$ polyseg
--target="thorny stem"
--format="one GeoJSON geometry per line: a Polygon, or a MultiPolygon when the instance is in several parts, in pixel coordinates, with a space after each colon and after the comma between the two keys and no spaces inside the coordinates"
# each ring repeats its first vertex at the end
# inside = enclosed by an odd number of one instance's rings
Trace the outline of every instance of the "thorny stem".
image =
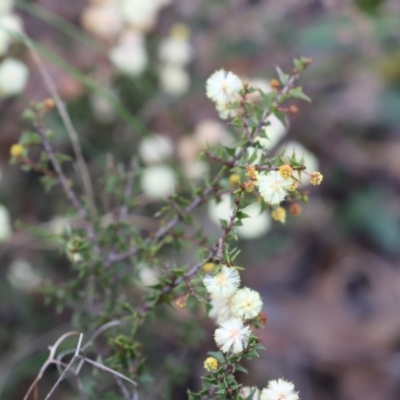
{"type": "Polygon", "coordinates": [[[59,181],[67,198],[69,199],[71,203],[82,219],[87,220],[87,213],[75,193],[71,188],[67,178],[64,173],[61,166],[49,141],[47,140],[46,135],[42,128],[35,122],[33,126],[35,130],[39,135],[41,139],[44,150],[46,151],[55,170],[59,181]]]}
{"type": "Polygon", "coordinates": [[[97,241],[95,232],[92,223],[88,219],[88,215],[84,207],[83,207],[76,194],[71,187],[66,176],[63,171],[61,165],[57,159],[56,155],[41,126],[37,122],[33,122],[33,127],[39,135],[41,139],[42,145],[44,149],[48,155],[52,165],[56,173],[57,177],[66,196],[69,200],[82,219],[88,223],[87,230],[95,246],[96,250],[99,254],[100,250],[97,245],[97,241]]]}
{"type": "MultiPolygon", "coordinates": [[[[229,234],[232,230],[234,225],[237,214],[240,208],[240,204],[239,200],[240,199],[236,200],[236,205],[231,216],[222,236],[218,240],[215,244],[210,250],[205,259],[200,262],[196,264],[187,272],[182,276],[173,280],[169,285],[164,286],[160,293],[159,299],[161,299],[163,295],[167,294],[181,283],[190,280],[202,267],[206,262],[211,261],[215,261],[219,263],[222,261],[222,249],[227,239],[229,234]]],[[[147,312],[154,306],[154,303],[148,302],[139,308],[139,313],[143,318],[147,312]]]]}
{"type": "Polygon", "coordinates": [[[57,175],[53,172],[43,168],[39,165],[27,157],[19,156],[18,159],[21,163],[26,165],[28,166],[35,171],[43,174],[49,177],[57,177],[57,175]]]}

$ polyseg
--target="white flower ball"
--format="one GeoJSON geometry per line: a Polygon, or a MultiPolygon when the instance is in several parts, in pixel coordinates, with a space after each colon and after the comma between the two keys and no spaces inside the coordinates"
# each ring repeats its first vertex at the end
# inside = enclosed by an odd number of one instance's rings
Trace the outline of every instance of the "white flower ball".
{"type": "Polygon", "coordinates": [[[183,166],[183,172],[188,179],[193,180],[198,180],[202,178],[209,170],[209,164],[203,160],[192,160],[194,161],[189,161],[184,163],[183,166]]]}
{"type": "Polygon", "coordinates": [[[170,167],[163,165],[154,165],[146,168],[143,172],[141,178],[141,186],[143,191],[145,195],[152,199],[158,199],[169,196],[174,192],[176,183],[176,179],[174,171],[170,167]]]}
{"type": "Polygon", "coordinates": [[[14,35],[21,35],[24,33],[22,20],[16,15],[11,13],[6,13],[8,14],[0,14],[0,31],[2,31],[8,34],[12,37],[14,35]]]}
{"type": "Polygon", "coordinates": [[[2,56],[7,53],[8,49],[10,45],[11,40],[10,36],[5,32],[6,31],[0,30],[0,56],[2,56]]]}
{"type": "Polygon", "coordinates": [[[233,140],[231,135],[227,131],[224,124],[218,121],[211,119],[203,119],[198,122],[194,134],[196,138],[204,148],[207,144],[208,146],[213,147],[220,143],[225,146],[233,145],[233,140]]]}
{"type": "Polygon", "coordinates": [[[161,5],[157,1],[151,0],[140,1],[136,0],[121,0],[120,6],[123,17],[128,23],[137,28],[144,31],[149,30],[153,27],[156,21],[157,14],[161,5]]]}
{"type": "Polygon", "coordinates": [[[243,209],[243,212],[247,214],[251,218],[242,219],[242,226],[236,227],[237,234],[240,238],[249,240],[261,237],[269,231],[271,227],[271,220],[269,215],[267,211],[262,211],[260,204],[255,202],[249,205],[243,209]]]}
{"type": "Polygon", "coordinates": [[[25,64],[18,60],[11,58],[6,58],[0,65],[0,97],[12,96],[21,93],[25,88],[29,75],[29,71],[25,64]]]}
{"type": "Polygon", "coordinates": [[[51,221],[49,221],[48,227],[51,233],[60,236],[66,233],[70,233],[71,231],[71,218],[59,216],[54,216],[51,221]]]}
{"type": "Polygon", "coordinates": [[[110,50],[109,55],[110,60],[115,67],[122,73],[133,76],[140,75],[145,69],[148,63],[148,59],[143,36],[141,33],[133,31],[129,31],[121,37],[118,45],[110,50]]]}
{"type": "Polygon", "coordinates": [[[123,22],[122,17],[116,5],[105,4],[98,6],[92,6],[85,9],[82,15],[81,22],[83,27],[88,31],[101,38],[108,39],[114,38],[123,28],[123,22]]]}
{"type": "Polygon", "coordinates": [[[286,134],[287,130],[285,126],[278,117],[275,116],[275,114],[271,114],[266,121],[269,125],[264,128],[268,138],[263,138],[259,137],[256,139],[264,148],[269,149],[273,148],[286,134]]]}
{"type": "Polygon", "coordinates": [[[159,281],[159,275],[158,271],[144,264],[140,264],[138,268],[139,272],[139,278],[142,285],[146,287],[155,285],[160,282],[159,281]]]}
{"type": "Polygon", "coordinates": [[[2,242],[6,241],[10,238],[12,234],[12,230],[11,226],[10,217],[8,210],[5,206],[0,204],[0,242],[2,242]]]}
{"type": "Polygon", "coordinates": [[[229,194],[225,194],[220,197],[220,202],[218,203],[213,199],[208,202],[208,213],[210,218],[215,224],[219,226],[221,219],[227,221],[230,217],[232,213],[232,208],[233,208],[231,196],[229,194]]]}
{"type": "Polygon", "coordinates": [[[8,272],[7,277],[12,286],[19,290],[30,291],[35,289],[41,282],[41,278],[37,272],[34,269],[30,263],[23,259],[16,259],[10,264],[8,272]]]}
{"type": "Polygon", "coordinates": [[[171,64],[167,64],[160,69],[160,84],[163,91],[174,96],[178,96],[182,95],[187,92],[190,86],[190,77],[188,73],[180,66],[175,65],[171,64]]]}
{"type": "Polygon", "coordinates": [[[192,48],[187,38],[171,36],[161,41],[159,49],[159,56],[160,60],[168,64],[172,64],[182,66],[190,62],[192,57],[192,48]]]}
{"type": "Polygon", "coordinates": [[[0,3],[0,14],[4,14],[9,12],[12,10],[13,6],[13,0],[1,0],[0,3]]]}
{"type": "Polygon", "coordinates": [[[93,95],[90,100],[91,108],[97,119],[99,121],[103,123],[109,123],[116,119],[116,114],[115,110],[111,104],[108,99],[97,95],[93,95]]]}
{"type": "Polygon", "coordinates": [[[142,159],[146,164],[150,164],[159,163],[169,158],[173,155],[173,146],[172,142],[168,137],[161,135],[154,135],[152,136],[143,138],[139,144],[138,150],[139,154],[142,159]]]}

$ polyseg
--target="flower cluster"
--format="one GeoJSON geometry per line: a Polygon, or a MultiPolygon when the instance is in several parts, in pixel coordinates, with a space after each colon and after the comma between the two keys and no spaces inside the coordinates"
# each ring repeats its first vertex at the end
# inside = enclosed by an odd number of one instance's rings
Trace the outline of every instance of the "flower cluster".
{"type": "Polygon", "coordinates": [[[88,31],[100,38],[112,44],[109,54],[110,61],[121,73],[133,76],[139,75],[146,69],[148,62],[148,57],[146,49],[145,36],[147,32],[151,31],[154,27],[161,8],[168,4],[169,0],[149,0],[144,2],[133,0],[123,0],[119,1],[111,0],[99,0],[91,4],[85,8],[82,14],[81,19],[82,26],[88,31]]]}
{"type": "Polygon", "coordinates": [[[157,200],[162,197],[166,197],[170,195],[174,192],[176,183],[176,178],[174,170],[163,163],[173,156],[173,143],[167,136],[159,134],[155,134],[142,139],[139,144],[139,154],[142,160],[147,165],[141,176],[141,187],[144,193],[148,198],[157,200]]]}
{"type": "Polygon", "coordinates": [[[208,274],[203,280],[206,290],[210,293],[212,307],[210,314],[220,325],[215,334],[215,340],[221,351],[236,353],[241,352],[247,346],[251,331],[249,327],[244,324],[245,322],[255,318],[260,312],[262,308],[262,301],[258,292],[248,288],[239,289],[240,281],[240,276],[238,272],[235,268],[223,265],[219,272],[212,276],[208,274]]]}
{"type": "Polygon", "coordinates": [[[176,24],[171,28],[169,37],[162,40],[159,46],[159,57],[162,63],[160,70],[160,80],[161,88],[167,93],[176,96],[182,95],[184,93],[188,90],[190,82],[190,78],[185,68],[187,64],[191,61],[193,52],[192,47],[189,41],[190,33],[189,28],[183,24],[176,24]]]}
{"type": "MultiPolygon", "coordinates": [[[[149,60],[146,43],[146,37],[155,27],[159,12],[166,6],[170,4],[171,0],[148,0],[144,1],[130,0],[97,0],[85,8],[81,17],[82,26],[88,31],[110,44],[108,56],[112,64],[120,74],[131,76],[139,76],[146,70],[149,60]]],[[[159,47],[159,56],[161,63],[159,71],[160,84],[163,91],[176,96],[185,93],[189,87],[190,79],[185,67],[192,59],[192,47],[189,41],[189,28],[182,24],[176,24],[171,28],[169,36],[161,40],[159,47]]]]}

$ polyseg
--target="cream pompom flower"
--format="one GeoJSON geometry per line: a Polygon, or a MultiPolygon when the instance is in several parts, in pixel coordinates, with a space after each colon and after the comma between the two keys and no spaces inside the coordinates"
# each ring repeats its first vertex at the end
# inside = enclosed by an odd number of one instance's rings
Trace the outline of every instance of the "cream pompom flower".
{"type": "Polygon", "coordinates": [[[151,136],[143,138],[139,144],[138,148],[139,154],[144,162],[147,164],[151,164],[160,163],[169,158],[173,155],[173,144],[169,137],[162,135],[156,134],[151,136]]]}
{"type": "Polygon", "coordinates": [[[218,112],[221,119],[225,119],[237,117],[239,113],[239,108],[233,106],[233,102],[225,102],[223,103],[217,103],[216,105],[216,109],[218,112]]]}
{"type": "Polygon", "coordinates": [[[239,391],[239,395],[240,395],[242,399],[246,399],[252,394],[253,394],[251,399],[254,400],[259,400],[260,398],[260,390],[256,387],[251,387],[245,386],[247,387],[242,387],[239,391]]]}
{"type": "Polygon", "coordinates": [[[295,392],[293,383],[286,381],[283,379],[276,380],[272,380],[268,382],[268,387],[262,390],[260,400],[299,400],[298,392],[295,392]]]}
{"type": "Polygon", "coordinates": [[[211,308],[208,315],[215,320],[218,325],[225,321],[233,317],[231,309],[231,301],[232,297],[220,298],[211,296],[211,308]]]}
{"type": "Polygon", "coordinates": [[[249,327],[244,325],[243,321],[238,318],[233,318],[226,321],[224,321],[218,329],[216,329],[214,336],[216,343],[220,350],[225,353],[229,352],[236,353],[242,352],[247,346],[251,331],[249,327]]]}
{"type": "Polygon", "coordinates": [[[260,296],[258,292],[249,288],[245,287],[236,291],[232,298],[231,302],[231,306],[232,314],[236,317],[241,318],[247,320],[254,318],[258,315],[262,308],[262,301],[260,296]]]}
{"type": "Polygon", "coordinates": [[[260,194],[266,202],[272,205],[279,204],[283,201],[288,191],[292,184],[292,180],[284,178],[280,175],[278,171],[272,171],[268,173],[259,173],[258,187],[260,194]]]}
{"type": "Polygon", "coordinates": [[[190,76],[187,72],[182,66],[173,64],[165,64],[160,70],[160,85],[163,91],[173,96],[180,96],[187,92],[190,87],[190,76]]]}
{"type": "Polygon", "coordinates": [[[10,58],[6,58],[0,65],[0,97],[4,97],[16,95],[24,91],[26,85],[28,80],[29,75],[29,71],[26,65],[20,61],[16,59],[10,58]]]}
{"type": "Polygon", "coordinates": [[[174,172],[169,166],[163,165],[153,165],[144,169],[141,178],[141,187],[144,194],[148,197],[152,199],[158,199],[169,196],[174,192],[176,183],[176,177],[174,172]]]}
{"type": "Polygon", "coordinates": [[[221,69],[212,74],[208,79],[206,83],[206,93],[208,98],[209,98],[218,104],[221,103],[225,104],[234,101],[236,96],[240,91],[243,87],[243,83],[239,77],[235,74],[229,71],[228,72],[223,69],[221,69]]]}
{"type": "Polygon", "coordinates": [[[0,14],[4,14],[10,12],[12,12],[11,11],[13,7],[13,0],[2,0],[0,3],[0,14]]]}
{"type": "Polygon", "coordinates": [[[233,268],[228,267],[224,265],[221,269],[219,273],[214,276],[209,276],[209,275],[204,278],[203,282],[208,292],[216,298],[226,298],[231,296],[238,288],[240,284],[240,276],[237,270],[233,268]]]}
{"type": "Polygon", "coordinates": [[[125,32],[119,39],[117,45],[110,50],[108,55],[111,62],[120,73],[132,76],[140,75],[146,68],[148,63],[148,57],[145,45],[145,39],[142,33],[131,30],[125,32]]]}
{"type": "Polygon", "coordinates": [[[0,204],[0,242],[4,242],[8,240],[11,237],[12,233],[11,223],[10,219],[10,215],[8,210],[4,205],[0,204]]]}

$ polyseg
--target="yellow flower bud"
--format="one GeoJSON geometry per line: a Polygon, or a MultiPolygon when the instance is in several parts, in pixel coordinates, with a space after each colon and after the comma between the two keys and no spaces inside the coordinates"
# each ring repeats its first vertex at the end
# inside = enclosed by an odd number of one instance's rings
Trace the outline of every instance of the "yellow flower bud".
{"type": "Polygon", "coordinates": [[[278,221],[282,223],[285,223],[286,219],[286,210],[282,207],[278,207],[272,211],[271,216],[275,221],[278,221]]]}
{"type": "Polygon", "coordinates": [[[272,79],[269,83],[272,88],[275,89],[279,89],[280,85],[280,82],[278,80],[274,79],[272,79]]]}
{"type": "Polygon", "coordinates": [[[248,178],[253,181],[258,181],[259,175],[258,171],[256,169],[253,165],[250,165],[246,167],[246,173],[245,173],[248,178]]]}
{"type": "Polygon", "coordinates": [[[279,169],[279,173],[282,177],[286,179],[291,177],[292,175],[293,170],[291,166],[287,164],[283,164],[279,169]]]}
{"type": "Polygon", "coordinates": [[[174,300],[175,303],[178,308],[185,308],[186,306],[186,301],[187,295],[182,295],[184,296],[180,296],[174,300]]]}
{"type": "Polygon", "coordinates": [[[237,185],[240,181],[240,176],[237,174],[231,174],[229,177],[229,184],[233,187],[237,185]]]}
{"type": "Polygon", "coordinates": [[[323,175],[320,172],[316,171],[311,174],[310,183],[315,186],[316,185],[320,185],[323,179],[323,175]]]}
{"type": "Polygon", "coordinates": [[[190,35],[190,30],[188,26],[184,24],[180,23],[178,23],[173,25],[170,32],[172,37],[183,39],[188,39],[190,35]]]}
{"type": "Polygon", "coordinates": [[[211,273],[213,271],[214,267],[214,263],[209,262],[205,264],[204,264],[202,268],[203,268],[203,270],[207,273],[211,273]]]}
{"type": "Polygon", "coordinates": [[[293,192],[297,190],[296,189],[298,188],[298,182],[296,180],[292,179],[292,184],[288,189],[289,192],[293,192]]]}
{"type": "Polygon", "coordinates": [[[213,357],[209,357],[205,360],[204,364],[204,368],[208,371],[216,371],[218,368],[218,360],[213,357]]]}
{"type": "Polygon", "coordinates": [[[10,153],[11,157],[17,158],[22,155],[24,151],[24,147],[21,144],[17,143],[17,144],[12,145],[10,149],[10,153]]]}
{"type": "Polygon", "coordinates": [[[241,185],[242,190],[243,190],[247,193],[252,193],[254,191],[255,185],[254,181],[248,180],[250,181],[247,181],[241,185]]]}

